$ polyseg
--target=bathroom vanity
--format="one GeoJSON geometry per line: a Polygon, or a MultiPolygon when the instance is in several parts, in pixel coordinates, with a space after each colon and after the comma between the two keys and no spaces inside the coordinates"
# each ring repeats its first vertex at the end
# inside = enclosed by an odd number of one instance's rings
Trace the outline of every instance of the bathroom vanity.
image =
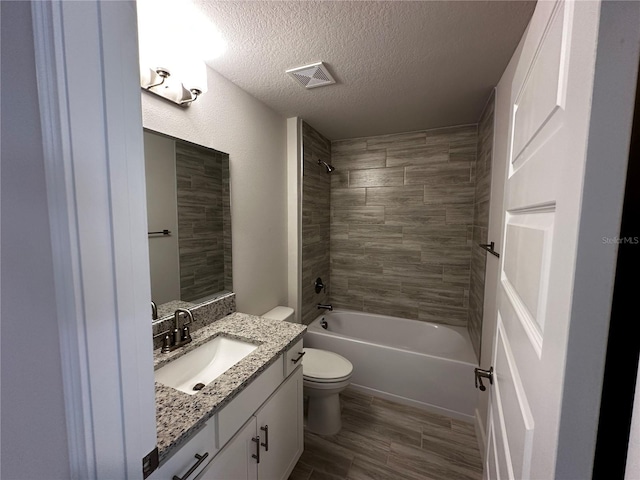
{"type": "Polygon", "coordinates": [[[303,325],[267,319],[240,313],[233,313],[194,332],[192,344],[169,353],[154,352],[154,365],[157,372],[168,364],[221,337],[253,344],[256,348],[208,384],[189,394],[155,381],[158,450],[161,465],[149,478],[153,480],[170,479],[286,479],[299,459],[303,449],[303,420],[302,401],[303,387],[302,364],[302,337],[306,329],[303,325]]]}

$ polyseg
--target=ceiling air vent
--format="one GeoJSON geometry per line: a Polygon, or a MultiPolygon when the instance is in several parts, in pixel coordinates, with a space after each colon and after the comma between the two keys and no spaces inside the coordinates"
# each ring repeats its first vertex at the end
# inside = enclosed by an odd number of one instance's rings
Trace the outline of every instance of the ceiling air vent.
{"type": "Polygon", "coordinates": [[[329,72],[326,67],[321,61],[310,65],[295,68],[285,71],[294,78],[299,84],[308,89],[324,86],[336,83],[334,79],[329,72]]]}

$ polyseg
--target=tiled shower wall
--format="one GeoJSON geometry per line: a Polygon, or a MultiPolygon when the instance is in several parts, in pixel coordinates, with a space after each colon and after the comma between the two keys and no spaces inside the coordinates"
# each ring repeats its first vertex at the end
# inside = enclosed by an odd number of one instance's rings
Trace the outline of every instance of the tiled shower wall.
{"type": "Polygon", "coordinates": [[[387,135],[338,141],[331,143],[332,161],[337,170],[331,175],[331,302],[334,306],[433,322],[467,326],[470,282],[471,249],[473,225],[478,130],[476,124],[403,134],[387,135]]]}
{"type": "MultiPolygon", "coordinates": [[[[474,206],[473,229],[473,239],[471,255],[470,286],[468,328],[476,355],[480,358],[480,347],[481,343],[485,276],[485,270],[487,258],[487,253],[477,245],[488,243],[489,202],[490,196],[494,124],[494,94],[492,94],[481,116],[478,126],[478,146],[476,168],[476,184],[474,206]]],[[[488,261],[498,261],[492,258],[488,261]]]]}
{"type": "Polygon", "coordinates": [[[328,299],[330,274],[329,269],[330,195],[331,183],[331,177],[322,166],[318,165],[318,158],[331,164],[331,142],[303,121],[303,181],[302,204],[302,304],[301,319],[303,324],[309,324],[318,314],[317,303],[327,303],[328,299]],[[314,282],[320,276],[326,286],[326,291],[315,293],[314,282]]]}
{"type": "Polygon", "coordinates": [[[192,301],[224,290],[231,291],[231,224],[229,198],[229,163],[227,154],[181,142],[176,142],[176,162],[177,198],[180,274],[180,299],[184,301],[192,301]]]}

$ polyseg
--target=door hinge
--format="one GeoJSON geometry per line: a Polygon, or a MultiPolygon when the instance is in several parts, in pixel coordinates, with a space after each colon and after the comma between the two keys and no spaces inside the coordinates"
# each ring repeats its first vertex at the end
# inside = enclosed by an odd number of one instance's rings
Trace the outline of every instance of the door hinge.
{"type": "Polygon", "coordinates": [[[159,453],[157,445],[149,454],[143,457],[142,461],[143,479],[145,479],[154,471],[158,468],[159,464],[159,453]]]}

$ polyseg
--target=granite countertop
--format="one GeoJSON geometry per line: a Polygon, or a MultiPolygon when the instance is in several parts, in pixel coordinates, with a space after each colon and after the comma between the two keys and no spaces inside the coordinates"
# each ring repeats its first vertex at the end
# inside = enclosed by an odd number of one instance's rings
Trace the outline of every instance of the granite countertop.
{"type": "Polygon", "coordinates": [[[170,353],[161,353],[160,349],[154,350],[154,368],[156,369],[194,349],[209,340],[220,335],[247,341],[259,345],[257,349],[229,369],[193,396],[155,382],[156,403],[157,443],[161,465],[171,453],[180,447],[214,415],[226,405],[284,352],[301,338],[306,330],[306,326],[284,321],[271,320],[265,318],[236,312],[193,332],[191,343],[170,353]]]}

